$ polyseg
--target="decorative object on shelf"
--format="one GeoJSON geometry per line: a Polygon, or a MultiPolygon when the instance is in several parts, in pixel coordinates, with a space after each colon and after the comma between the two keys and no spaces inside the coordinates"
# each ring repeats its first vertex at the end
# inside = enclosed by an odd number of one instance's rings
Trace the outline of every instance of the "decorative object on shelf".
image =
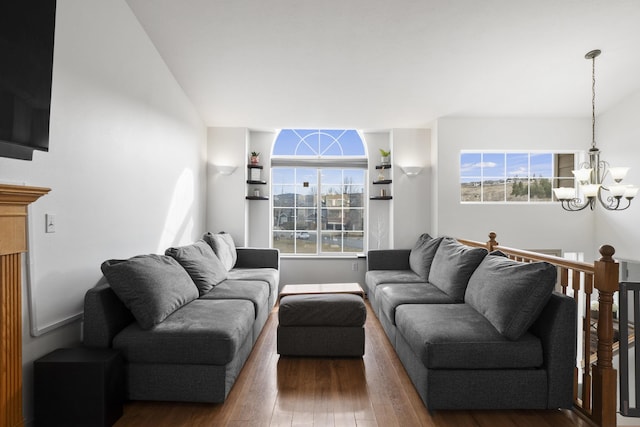
{"type": "Polygon", "coordinates": [[[256,188],[256,189],[253,190],[253,196],[255,197],[259,197],[261,196],[260,191],[260,190],[256,188]]]}
{"type": "Polygon", "coordinates": [[[250,180],[255,181],[260,181],[261,179],[261,169],[259,168],[251,168],[250,171],[250,180]]]}
{"type": "Polygon", "coordinates": [[[379,173],[378,174],[378,181],[384,181],[386,178],[384,173],[384,169],[380,169],[379,173]]]}
{"type": "Polygon", "coordinates": [[[237,168],[237,166],[225,165],[213,165],[214,169],[219,173],[223,175],[230,175],[234,173],[237,168]]]}
{"type": "Polygon", "coordinates": [[[423,167],[419,166],[402,166],[401,168],[406,176],[415,176],[421,173],[423,167]]]}
{"type": "Polygon", "coordinates": [[[260,152],[252,151],[251,153],[250,160],[251,164],[257,165],[259,162],[260,161],[259,156],[260,156],[260,152]]]}
{"type": "Polygon", "coordinates": [[[379,149],[381,156],[381,163],[384,165],[390,164],[390,158],[391,150],[387,151],[381,148],[379,149]]]}
{"type": "Polygon", "coordinates": [[[628,167],[611,167],[608,162],[600,159],[600,150],[596,147],[595,136],[595,58],[601,54],[601,50],[592,50],[585,55],[586,59],[592,60],[592,141],[589,153],[589,161],[581,164],[580,169],[572,171],[582,190],[585,200],[576,197],[576,187],[560,187],[554,189],[554,194],[566,211],[580,211],[588,207],[593,211],[596,205],[596,199],[606,210],[624,210],[629,207],[633,198],[637,195],[638,187],[620,184],[629,169],[628,167]],[[607,187],[602,184],[608,173],[615,183],[607,187]],[[621,206],[622,197],[628,202],[621,206]],[[603,191],[611,193],[604,198],[603,191]]]}

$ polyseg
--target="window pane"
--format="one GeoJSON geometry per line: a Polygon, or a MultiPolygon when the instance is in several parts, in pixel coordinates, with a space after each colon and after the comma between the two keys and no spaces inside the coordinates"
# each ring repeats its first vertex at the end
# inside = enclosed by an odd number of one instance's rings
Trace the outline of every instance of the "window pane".
{"type": "Polygon", "coordinates": [[[314,230],[316,227],[316,223],[317,209],[300,208],[296,209],[296,213],[295,230],[314,230]]]}
{"type": "Polygon", "coordinates": [[[343,247],[344,252],[353,252],[360,253],[364,252],[364,233],[360,232],[345,232],[343,241],[344,243],[344,249],[343,247]]]}
{"type": "Polygon", "coordinates": [[[358,209],[344,209],[344,224],[343,229],[349,231],[364,231],[364,208],[358,209]]]}
{"type": "Polygon", "coordinates": [[[527,202],[528,198],[529,184],[527,179],[510,178],[506,181],[510,184],[510,190],[507,194],[506,200],[512,202],[527,202]]]}
{"type": "Polygon", "coordinates": [[[482,169],[482,176],[486,178],[486,177],[490,177],[503,178],[505,175],[505,153],[484,153],[482,156],[482,161],[481,165],[482,169]]]}
{"type": "Polygon", "coordinates": [[[462,178],[461,187],[461,201],[466,202],[481,202],[481,185],[480,178],[462,178]]]}
{"type": "Polygon", "coordinates": [[[482,187],[483,201],[487,202],[489,201],[496,202],[500,202],[505,201],[505,181],[502,179],[484,179],[482,187]]]}
{"type": "Polygon", "coordinates": [[[532,202],[551,201],[552,199],[551,178],[532,178],[530,184],[530,199],[532,202]]]}
{"type": "Polygon", "coordinates": [[[550,153],[532,153],[530,157],[530,177],[553,177],[553,155],[550,153]]]}
{"type": "Polygon", "coordinates": [[[460,173],[461,177],[481,177],[481,168],[480,170],[482,154],[480,153],[461,153],[460,169],[460,173]]]}
{"type": "Polygon", "coordinates": [[[322,252],[342,252],[342,232],[322,232],[322,252]]]}
{"type": "Polygon", "coordinates": [[[272,188],[273,194],[273,207],[291,207],[295,206],[295,185],[281,185],[279,186],[275,186],[272,188]]]}
{"type": "Polygon", "coordinates": [[[507,153],[506,157],[507,161],[506,168],[508,178],[509,177],[518,178],[529,177],[528,157],[529,157],[527,153],[507,153]]]}

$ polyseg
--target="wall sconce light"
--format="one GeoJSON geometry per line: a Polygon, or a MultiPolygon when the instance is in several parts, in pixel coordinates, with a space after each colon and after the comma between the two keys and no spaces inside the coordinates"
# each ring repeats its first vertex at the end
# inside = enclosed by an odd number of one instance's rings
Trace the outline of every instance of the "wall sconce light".
{"type": "Polygon", "coordinates": [[[401,166],[401,168],[406,175],[409,176],[415,176],[421,173],[423,167],[419,166],[401,166]]]}
{"type": "Polygon", "coordinates": [[[223,175],[231,175],[237,168],[237,166],[225,165],[214,165],[214,169],[219,173],[223,175]]]}

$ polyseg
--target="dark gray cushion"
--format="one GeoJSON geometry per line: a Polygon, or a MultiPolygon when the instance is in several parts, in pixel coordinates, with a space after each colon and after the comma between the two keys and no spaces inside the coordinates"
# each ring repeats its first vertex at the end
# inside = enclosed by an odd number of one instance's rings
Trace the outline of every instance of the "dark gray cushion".
{"type": "Polygon", "coordinates": [[[467,304],[408,304],[397,307],[395,316],[398,332],[409,345],[415,354],[427,368],[442,369],[502,369],[537,368],[544,364],[541,341],[531,333],[526,333],[516,341],[510,340],[499,333],[487,319],[467,304]]]}
{"type": "Polygon", "coordinates": [[[554,288],[556,280],[556,267],[546,262],[525,263],[512,260],[503,256],[489,255],[483,260],[470,278],[465,297],[465,301],[488,319],[495,328],[506,337],[513,340],[518,339],[531,325],[535,321],[546,304],[554,288]]]}
{"type": "Polygon", "coordinates": [[[148,329],[161,322],[176,310],[186,304],[198,298],[198,290],[190,277],[182,266],[172,257],[152,254],[136,256],[127,260],[107,260],[101,266],[102,271],[113,290],[131,312],[143,329],[148,329]]]}
{"type": "Polygon", "coordinates": [[[418,274],[422,279],[427,280],[429,276],[430,271],[435,254],[443,238],[441,237],[433,239],[426,233],[420,236],[414,247],[411,251],[409,257],[409,263],[411,270],[418,274]]]}
{"type": "Polygon", "coordinates": [[[257,281],[262,282],[267,282],[269,285],[269,296],[273,295],[276,296],[279,282],[279,270],[272,268],[234,268],[227,273],[227,280],[257,281]]]}
{"type": "Polygon", "coordinates": [[[243,343],[252,336],[252,330],[255,317],[253,305],[249,300],[210,300],[198,299],[176,311],[164,321],[150,330],[143,330],[134,322],[114,337],[113,346],[122,352],[125,359],[130,362],[161,364],[180,364],[225,365],[234,359],[243,343]]]}
{"type": "Polygon", "coordinates": [[[227,299],[250,300],[254,305],[254,309],[256,318],[260,311],[267,309],[270,290],[269,284],[265,281],[253,280],[244,281],[227,279],[222,283],[214,288],[209,292],[203,295],[200,299],[227,299]]]}
{"type": "Polygon", "coordinates": [[[227,270],[220,260],[215,254],[211,246],[202,240],[200,240],[191,245],[179,247],[171,247],[166,250],[165,254],[177,260],[188,273],[197,287],[200,295],[207,293],[215,286],[227,278],[227,270]]]}
{"type": "Polygon", "coordinates": [[[477,267],[488,252],[485,248],[477,248],[464,245],[451,238],[444,238],[437,249],[430,271],[428,281],[452,297],[455,301],[460,302],[464,301],[465,290],[467,286],[469,279],[477,267]]]}
{"type": "Polygon", "coordinates": [[[279,318],[279,325],[284,326],[363,326],[366,318],[366,307],[361,297],[357,295],[347,294],[306,294],[304,295],[292,295],[281,298],[278,314],[279,318]]]}
{"type": "Polygon", "coordinates": [[[208,232],[203,236],[203,240],[210,245],[217,257],[221,260],[227,271],[232,269],[235,265],[237,260],[237,255],[235,245],[233,239],[230,234],[224,233],[220,233],[216,234],[208,232]]]}
{"type": "Polygon", "coordinates": [[[395,284],[384,284],[379,286],[376,295],[378,299],[381,312],[385,314],[390,321],[395,325],[395,311],[397,307],[403,304],[441,304],[443,303],[450,304],[455,302],[451,297],[436,287],[428,283],[397,283],[395,284]]]}

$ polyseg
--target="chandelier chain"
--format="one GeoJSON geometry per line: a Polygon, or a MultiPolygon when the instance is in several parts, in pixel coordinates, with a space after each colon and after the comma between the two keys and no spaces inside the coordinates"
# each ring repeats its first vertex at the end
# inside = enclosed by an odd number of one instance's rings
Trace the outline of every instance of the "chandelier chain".
{"type": "Polygon", "coordinates": [[[591,149],[595,149],[596,145],[595,136],[595,58],[597,55],[592,56],[592,140],[591,149]]]}

